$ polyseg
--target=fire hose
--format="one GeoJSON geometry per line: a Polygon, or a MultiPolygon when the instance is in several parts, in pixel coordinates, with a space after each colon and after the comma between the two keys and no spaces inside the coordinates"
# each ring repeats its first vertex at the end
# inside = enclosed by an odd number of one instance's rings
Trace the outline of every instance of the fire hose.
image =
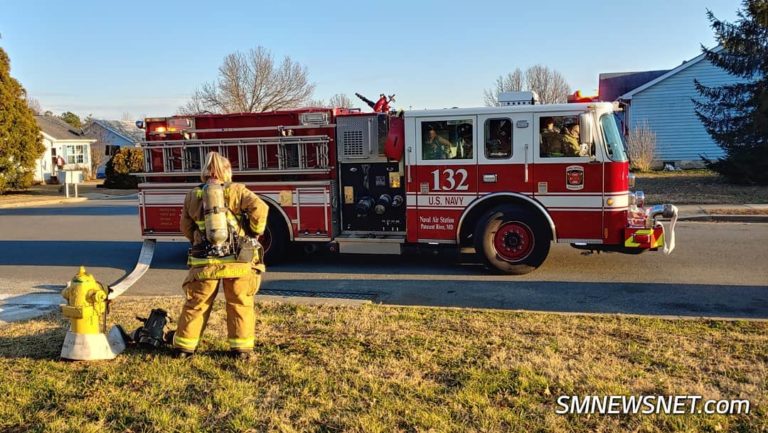
{"type": "Polygon", "coordinates": [[[675,247],[675,228],[678,217],[678,209],[675,205],[666,204],[664,205],[656,205],[646,210],[647,221],[651,222],[650,225],[657,224],[661,227],[664,240],[663,254],[667,255],[671,254],[675,247]],[[665,218],[671,218],[668,237],[664,225],[655,219],[660,215],[665,218]]]}

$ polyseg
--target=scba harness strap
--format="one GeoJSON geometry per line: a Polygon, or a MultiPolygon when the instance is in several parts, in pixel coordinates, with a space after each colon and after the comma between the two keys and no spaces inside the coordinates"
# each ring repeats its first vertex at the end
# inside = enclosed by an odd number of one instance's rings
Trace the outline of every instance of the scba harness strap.
{"type": "MultiPolygon", "coordinates": [[[[188,256],[187,265],[191,267],[214,265],[235,264],[247,263],[257,265],[262,262],[263,250],[257,240],[248,237],[241,225],[242,215],[236,215],[229,209],[230,183],[224,183],[223,192],[225,201],[226,219],[232,245],[230,251],[235,253],[224,256],[201,255],[202,251],[198,250],[198,254],[193,254],[194,246],[188,256]]],[[[200,275],[201,279],[224,278],[234,278],[244,275],[237,272],[218,272],[222,275],[200,275]]],[[[194,220],[204,244],[209,242],[206,233],[206,220],[194,220]]],[[[202,201],[205,193],[204,188],[206,184],[202,184],[195,188],[195,196],[202,201]]],[[[211,210],[218,213],[218,207],[211,210]]],[[[210,213],[211,211],[204,211],[204,215],[210,213]]],[[[207,251],[207,246],[202,249],[207,251]]]]}
{"type": "MultiPolygon", "coordinates": [[[[203,198],[203,189],[205,186],[204,182],[203,184],[199,184],[195,189],[196,196],[199,200],[203,198]]],[[[231,182],[226,182],[222,185],[224,185],[223,191],[225,200],[229,200],[229,194],[231,182]]]]}

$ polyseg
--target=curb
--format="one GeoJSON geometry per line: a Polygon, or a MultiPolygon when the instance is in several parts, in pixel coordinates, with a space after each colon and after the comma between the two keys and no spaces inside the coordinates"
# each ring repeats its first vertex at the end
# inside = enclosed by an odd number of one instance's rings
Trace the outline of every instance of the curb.
{"type": "Polygon", "coordinates": [[[344,298],[329,298],[313,297],[291,296],[287,296],[265,295],[257,294],[255,298],[255,302],[271,302],[298,305],[315,305],[338,306],[356,306],[369,305],[374,304],[369,300],[364,300],[344,298]]]}
{"type": "Polygon", "coordinates": [[[716,215],[701,215],[684,217],[680,217],[678,221],[708,222],[727,222],[750,223],[768,223],[768,215],[716,215]]]}
{"type": "Polygon", "coordinates": [[[0,203],[0,209],[17,208],[21,208],[41,206],[56,204],[62,204],[77,203],[86,201],[89,199],[86,197],[75,197],[70,198],[60,198],[45,200],[36,200],[29,202],[7,203],[6,204],[0,203]]]}
{"type": "MultiPolygon", "coordinates": [[[[28,293],[16,296],[6,295],[0,295],[0,327],[15,322],[34,319],[57,310],[63,302],[60,293],[28,293]],[[13,298],[12,302],[6,302],[6,298],[13,298]]],[[[304,297],[300,296],[281,296],[256,294],[254,301],[258,303],[275,303],[297,305],[315,305],[359,307],[365,305],[372,305],[373,301],[355,299],[339,298],[304,297]]],[[[126,300],[146,298],[159,298],[155,296],[125,296],[120,298],[126,300]]],[[[162,298],[176,298],[180,299],[184,297],[177,295],[170,296],[158,296],[162,298]]]]}

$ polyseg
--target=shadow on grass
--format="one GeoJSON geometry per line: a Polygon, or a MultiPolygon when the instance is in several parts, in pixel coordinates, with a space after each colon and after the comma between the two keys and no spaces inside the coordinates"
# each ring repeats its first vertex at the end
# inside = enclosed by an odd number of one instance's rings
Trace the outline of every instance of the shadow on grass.
{"type": "Polygon", "coordinates": [[[301,296],[325,297],[322,292],[330,292],[337,298],[353,297],[361,293],[373,293],[377,302],[390,305],[501,309],[567,313],[608,314],[625,314],[722,318],[768,319],[768,287],[762,286],[649,283],[643,282],[607,282],[603,283],[558,281],[479,281],[459,277],[449,280],[397,279],[380,278],[363,280],[347,279],[277,279],[264,281],[260,290],[291,294],[306,292],[301,296]]]}
{"type": "Polygon", "coordinates": [[[54,316],[50,316],[50,321],[39,322],[37,318],[35,322],[25,322],[28,323],[34,323],[38,326],[43,323],[46,327],[38,330],[30,329],[26,332],[21,331],[24,327],[18,326],[13,329],[19,334],[8,335],[5,333],[0,336],[0,357],[9,358],[22,358],[42,360],[42,359],[55,360],[59,359],[63,342],[65,337],[68,325],[62,322],[57,324],[61,326],[55,326],[57,322],[54,316]]]}

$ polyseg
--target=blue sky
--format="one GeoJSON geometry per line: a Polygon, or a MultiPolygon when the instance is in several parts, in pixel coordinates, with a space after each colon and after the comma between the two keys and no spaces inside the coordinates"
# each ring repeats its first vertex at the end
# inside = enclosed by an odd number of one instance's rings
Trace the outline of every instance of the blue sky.
{"type": "Polygon", "coordinates": [[[483,89],[491,87],[496,77],[518,68],[544,63],[564,74],[572,88],[595,93],[600,72],[668,69],[700,54],[700,44],[714,46],[714,39],[705,14],[707,7],[720,19],[733,20],[741,3],[735,0],[555,1],[349,1],[215,2],[179,1],[3,1],[0,10],[0,44],[11,56],[12,74],[46,110],[117,119],[124,114],[155,116],[172,114],[202,82],[213,80],[225,54],[262,45],[279,58],[286,54],[308,67],[311,80],[316,83],[315,99],[326,99],[336,93],[361,93],[372,98],[382,92],[397,94],[398,109],[482,106],[483,89]]]}

